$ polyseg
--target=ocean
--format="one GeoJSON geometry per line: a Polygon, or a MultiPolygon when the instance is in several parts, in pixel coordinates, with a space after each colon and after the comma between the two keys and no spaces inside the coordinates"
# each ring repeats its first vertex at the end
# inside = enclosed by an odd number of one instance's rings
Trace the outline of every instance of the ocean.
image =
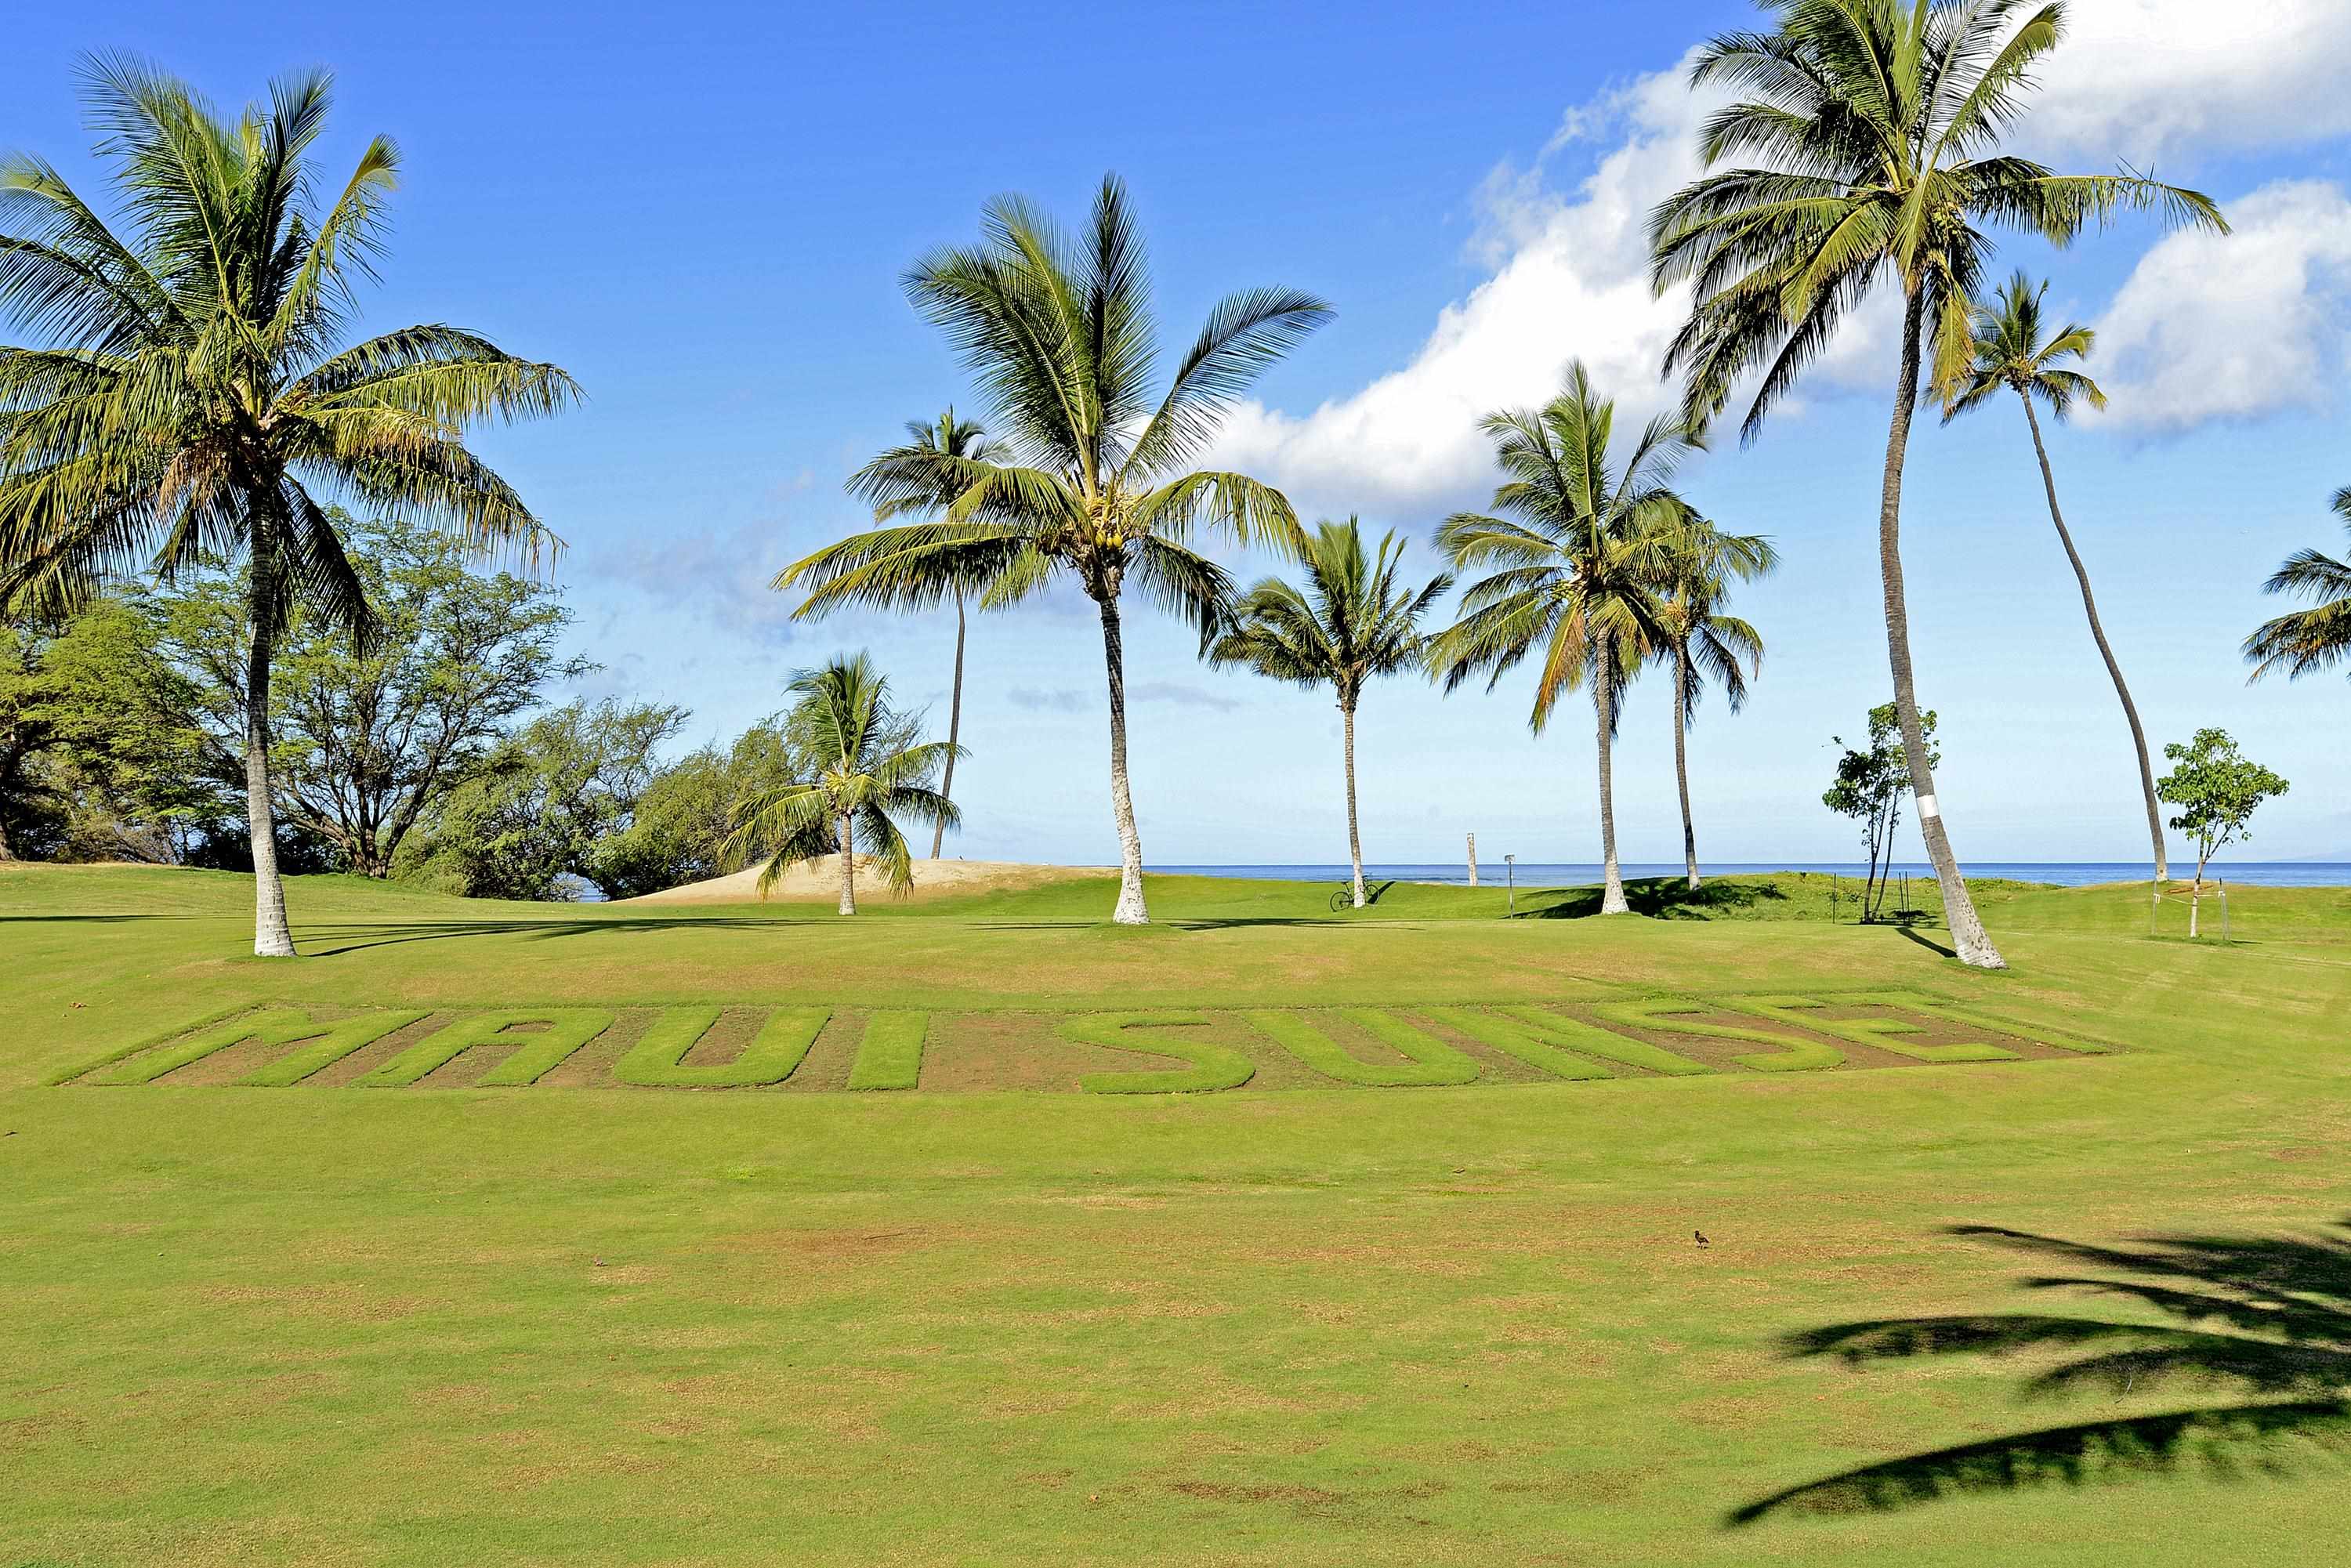
{"type": "MultiPolygon", "coordinates": [[[[1965,862],[1962,869],[1969,877],[2007,879],[2068,886],[2150,880],[2151,863],[2142,861],[2117,862],[1965,862]]],[[[2351,862],[2239,862],[2211,864],[2206,877],[2241,884],[2281,886],[2351,886],[2351,862]]],[[[1343,883],[1351,878],[1346,864],[1311,863],[1271,865],[1155,865],[1146,868],[1155,873],[1259,879],[1343,883]]],[[[1521,862],[1514,868],[1517,883],[1527,887],[1598,883],[1604,873],[1600,863],[1521,862]]],[[[1701,862],[1701,873],[1708,876],[1792,871],[1861,878],[1868,869],[1865,862],[1701,862]]],[[[1468,881],[1465,863],[1447,864],[1365,864],[1366,879],[1463,885],[1468,881]]],[[[1681,875],[1685,866],[1677,862],[1624,862],[1620,872],[1627,878],[1681,875]]],[[[1479,880],[1486,886],[1505,885],[1513,874],[1499,856],[1479,859],[1479,880]]],[[[1927,863],[1903,862],[1893,864],[1891,871],[1917,877],[1932,876],[1927,863]]],[[[2175,859],[2171,870],[2183,878],[2194,866],[2175,859]]]]}

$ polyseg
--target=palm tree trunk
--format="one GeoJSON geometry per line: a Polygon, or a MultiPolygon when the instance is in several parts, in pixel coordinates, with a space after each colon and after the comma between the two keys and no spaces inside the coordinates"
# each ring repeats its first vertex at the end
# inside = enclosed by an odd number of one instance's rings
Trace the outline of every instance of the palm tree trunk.
{"type": "Polygon", "coordinates": [[[254,952],[257,956],[296,956],[288,923],[283,883],[278,868],[267,749],[271,667],[276,627],[276,557],[265,544],[254,550],[247,610],[250,631],[246,678],[246,766],[249,839],[256,879],[256,928],[254,952]]]}
{"type": "Polygon", "coordinates": [[[1918,390],[1923,293],[1915,284],[1908,289],[1895,402],[1883,475],[1879,534],[1885,618],[1896,704],[1923,839],[1938,883],[1957,956],[1969,966],[1997,969],[2007,967],[1976,912],[1948,837],[1936,792],[1915,694],[1899,545],[1899,513],[1905,455],[1918,390]]]}
{"type": "Polygon", "coordinates": [[[838,914],[844,916],[855,915],[853,844],[851,816],[845,814],[841,817],[838,832],[840,861],[840,890],[838,914]]]}
{"type": "Polygon", "coordinates": [[[1630,914],[1620,874],[1613,810],[1613,770],[1612,744],[1614,723],[1613,683],[1608,666],[1614,660],[1604,644],[1595,643],[1593,676],[1596,721],[1600,820],[1604,855],[1604,895],[1601,914],[1630,914]]]}
{"type": "Polygon", "coordinates": [[[2077,580],[2090,630],[2117,694],[2133,737],[2154,855],[2156,880],[2160,883],[2168,880],[2168,852],[2149,753],[2141,721],[2099,619],[2086,570],[2074,547],[2060,510],[2051,466],[2031,398],[2019,391],[2028,420],[2054,528],[2077,580]]]}
{"type": "Polygon", "coordinates": [[[1358,822],[1354,731],[1355,710],[1353,702],[1342,702],[1348,831],[1353,876],[1352,887],[1353,907],[1360,909],[1365,906],[1364,885],[1358,822]]]}
{"type": "MultiPolygon", "coordinates": [[[[962,591],[957,588],[956,594],[957,630],[951,697],[949,749],[941,788],[941,799],[951,801],[956,744],[959,737],[960,703],[964,674],[967,622],[962,591]]],[[[932,859],[942,858],[945,821],[943,818],[935,826],[932,859]]]]}
{"type": "Polygon", "coordinates": [[[1115,823],[1121,844],[1121,886],[1113,917],[1114,924],[1144,925],[1149,920],[1142,880],[1142,857],[1129,786],[1123,645],[1120,619],[1114,594],[1098,600],[1104,642],[1110,713],[1111,782],[1115,823]]]}
{"type": "Polygon", "coordinates": [[[1687,890],[1697,892],[1701,885],[1689,798],[1686,753],[1686,734],[1689,682],[1688,651],[1686,644],[1676,645],[1676,681],[1673,707],[1676,771],[1684,833],[1687,890]]]}

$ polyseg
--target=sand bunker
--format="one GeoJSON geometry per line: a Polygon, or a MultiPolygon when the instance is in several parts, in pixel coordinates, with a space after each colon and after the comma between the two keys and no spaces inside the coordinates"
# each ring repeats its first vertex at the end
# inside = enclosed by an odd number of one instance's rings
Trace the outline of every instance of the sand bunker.
{"type": "MultiPolygon", "coordinates": [[[[912,900],[962,896],[1113,873],[1102,869],[953,859],[914,861],[912,900]]],[[[634,904],[737,904],[760,902],[758,867],[620,902],[634,904]]],[[[831,855],[792,868],[774,884],[768,896],[771,902],[837,901],[839,886],[839,856],[831,855]]],[[[893,898],[871,856],[857,856],[856,891],[860,903],[893,898]]]]}

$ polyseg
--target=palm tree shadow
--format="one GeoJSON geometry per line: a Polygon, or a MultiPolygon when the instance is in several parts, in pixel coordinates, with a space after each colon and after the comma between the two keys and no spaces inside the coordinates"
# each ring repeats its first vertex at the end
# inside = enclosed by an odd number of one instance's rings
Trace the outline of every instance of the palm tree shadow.
{"type": "Polygon", "coordinates": [[[2124,1397],[2174,1385],[2239,1396],[2176,1410],[2044,1427],[1848,1469],[1750,1500],[1726,1515],[1727,1526],[1742,1527],[1775,1514],[1891,1511],[1963,1495],[2060,1485],[2073,1487],[2181,1473],[2283,1475],[2351,1459],[2351,1218],[2312,1238],[2156,1237],[2108,1248],[1991,1227],[1953,1227],[1950,1231],[2072,1265],[2066,1271],[2025,1278],[2024,1288],[2099,1297],[2147,1310],[2141,1322],[2022,1312],[1860,1321],[1792,1334],[1782,1345],[1790,1357],[1836,1357],[1851,1366],[1920,1356],[2055,1352],[2064,1358],[2028,1379],[2022,1391],[2027,1400],[2095,1390],[2124,1397]]]}
{"type": "MultiPolygon", "coordinates": [[[[1708,919],[1762,903],[1785,901],[1789,895],[1772,883],[1709,880],[1692,891],[1681,876],[1625,879],[1624,885],[1627,903],[1635,915],[1665,919],[1708,919]]],[[[1603,898],[1603,887],[1592,885],[1531,890],[1521,897],[1525,906],[1514,917],[1520,919],[1579,919],[1599,915],[1603,898]]]]}

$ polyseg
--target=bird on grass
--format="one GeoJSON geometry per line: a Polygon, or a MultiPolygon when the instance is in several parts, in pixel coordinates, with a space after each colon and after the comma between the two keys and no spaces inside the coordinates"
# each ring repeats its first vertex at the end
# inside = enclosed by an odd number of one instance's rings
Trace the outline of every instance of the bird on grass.
{"type": "Polygon", "coordinates": [[[1710,1246],[1709,1240],[1702,1231],[1694,1230],[1694,1236],[1696,1246],[1700,1249],[1705,1249],[1710,1246]]]}

